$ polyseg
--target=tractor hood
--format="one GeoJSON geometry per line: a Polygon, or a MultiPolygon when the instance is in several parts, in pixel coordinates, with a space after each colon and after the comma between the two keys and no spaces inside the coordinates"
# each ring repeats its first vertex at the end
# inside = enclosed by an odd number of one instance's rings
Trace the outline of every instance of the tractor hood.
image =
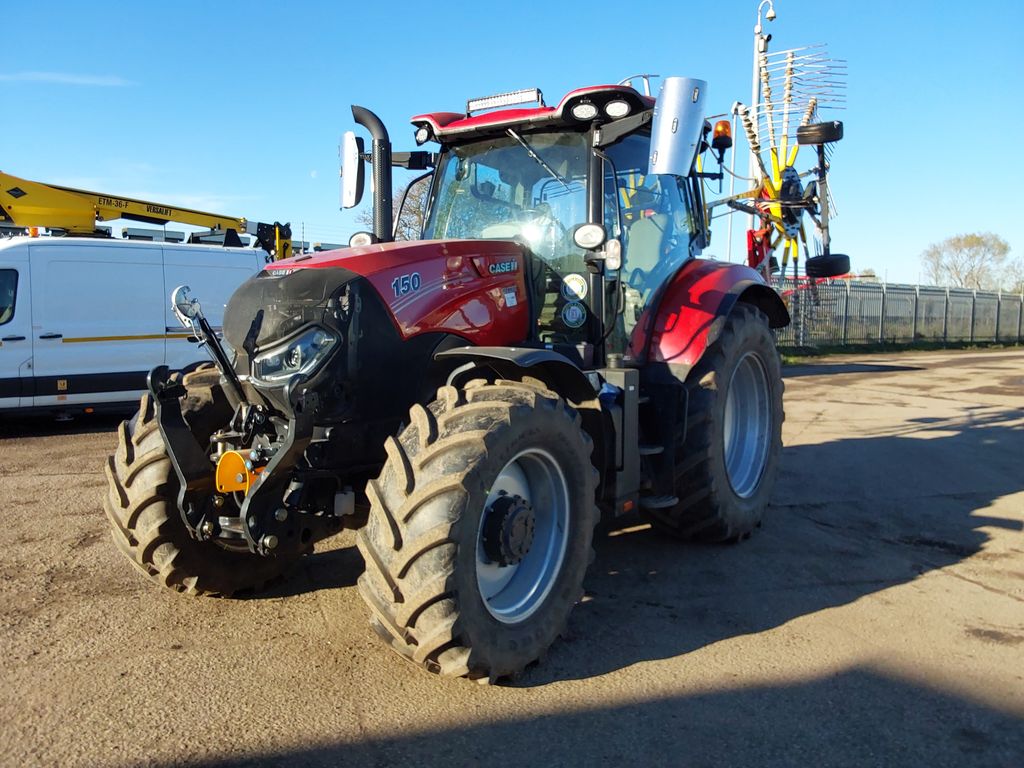
{"type": "Polygon", "coordinates": [[[244,340],[258,308],[265,311],[257,343],[279,338],[331,309],[331,300],[347,284],[355,280],[365,281],[383,302],[400,337],[406,339],[428,332],[450,332],[473,344],[519,344],[527,337],[529,309],[526,288],[526,260],[523,247],[514,242],[493,240],[435,240],[375,244],[295,257],[268,265],[262,273],[246,282],[233,296],[225,316],[225,332],[231,345],[244,340]]]}

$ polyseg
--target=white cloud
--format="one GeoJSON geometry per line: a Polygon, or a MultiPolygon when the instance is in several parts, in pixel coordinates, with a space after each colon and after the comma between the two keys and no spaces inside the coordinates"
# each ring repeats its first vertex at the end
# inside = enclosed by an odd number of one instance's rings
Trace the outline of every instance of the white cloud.
{"type": "Polygon", "coordinates": [[[5,73],[0,73],[0,82],[35,83],[98,87],[123,87],[133,85],[132,82],[118,76],[91,75],[67,73],[30,71],[31,72],[5,73]]]}
{"type": "Polygon", "coordinates": [[[316,179],[318,175],[318,174],[317,170],[311,170],[309,175],[311,179],[316,179]]]}

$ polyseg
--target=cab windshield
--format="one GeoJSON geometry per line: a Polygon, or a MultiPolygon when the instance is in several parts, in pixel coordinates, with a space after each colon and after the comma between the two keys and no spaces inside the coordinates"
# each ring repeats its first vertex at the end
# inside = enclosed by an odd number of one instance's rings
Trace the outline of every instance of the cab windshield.
{"type": "Polygon", "coordinates": [[[454,146],[446,152],[437,173],[435,197],[423,233],[425,239],[463,238],[516,240],[522,243],[559,275],[582,272],[584,268],[584,252],[573,243],[571,233],[574,226],[586,222],[586,177],[588,165],[588,145],[585,134],[562,131],[555,133],[521,133],[511,130],[506,135],[454,146]]]}

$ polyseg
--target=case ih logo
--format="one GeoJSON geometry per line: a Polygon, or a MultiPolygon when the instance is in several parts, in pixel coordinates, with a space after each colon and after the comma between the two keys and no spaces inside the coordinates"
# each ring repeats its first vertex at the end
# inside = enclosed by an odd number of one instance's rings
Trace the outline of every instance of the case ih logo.
{"type": "Polygon", "coordinates": [[[514,260],[509,260],[490,264],[488,268],[490,274],[495,275],[513,272],[517,270],[518,266],[518,262],[514,260]]]}

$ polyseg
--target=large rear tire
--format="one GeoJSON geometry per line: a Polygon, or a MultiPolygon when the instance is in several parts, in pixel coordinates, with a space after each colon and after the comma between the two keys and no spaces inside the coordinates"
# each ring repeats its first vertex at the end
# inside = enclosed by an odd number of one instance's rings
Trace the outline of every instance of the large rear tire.
{"type": "MultiPolygon", "coordinates": [[[[109,488],[104,503],[115,545],[136,568],[149,579],[167,588],[190,595],[229,596],[240,591],[258,589],[277,577],[295,558],[264,558],[246,551],[227,550],[212,542],[200,542],[190,536],[177,508],[178,481],[157,423],[151,396],[147,393],[141,397],[139,412],[119,426],[117,453],[108,457],[105,469],[109,488]]],[[[187,392],[183,407],[186,421],[203,445],[214,430],[226,423],[232,413],[219,388],[217,371],[201,369],[183,377],[187,392]]]]}
{"type": "Polygon", "coordinates": [[[471,382],[463,389],[443,387],[429,407],[413,406],[408,427],[385,443],[388,457],[380,476],[366,487],[371,506],[369,522],[356,538],[367,565],[358,590],[371,609],[373,626],[400,655],[439,675],[490,680],[517,674],[540,657],[564,630],[571,610],[581,598],[584,575],[592,557],[592,535],[599,516],[595,504],[596,471],[591,463],[592,442],[580,426],[580,416],[555,394],[536,382],[500,381],[494,384],[471,382]]]}
{"type": "Polygon", "coordinates": [[[688,402],[685,444],[676,469],[676,506],[645,511],[654,527],[679,538],[718,542],[744,539],[759,525],[774,488],[782,448],[783,394],[780,359],[765,315],[754,307],[741,302],[732,310],[717,341],[709,348],[687,378],[688,402]]]}

